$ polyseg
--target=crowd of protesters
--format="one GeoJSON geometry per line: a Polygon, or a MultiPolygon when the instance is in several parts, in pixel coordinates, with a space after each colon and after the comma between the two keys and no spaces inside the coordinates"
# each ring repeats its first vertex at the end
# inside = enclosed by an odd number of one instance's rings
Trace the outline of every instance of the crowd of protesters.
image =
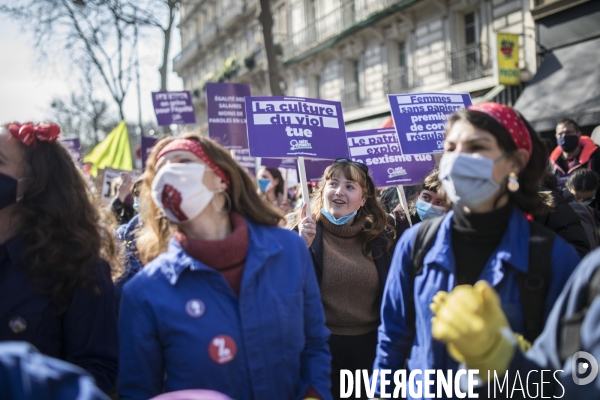
{"type": "MultiPolygon", "coordinates": [[[[557,148],[549,155],[538,134],[516,110],[496,103],[482,103],[454,113],[448,120],[442,159],[417,187],[378,189],[365,165],[345,158],[334,160],[312,190],[310,204],[290,197],[280,170],[264,167],[253,177],[217,142],[195,133],[163,138],[154,146],[140,180],[125,173],[113,187],[114,198],[109,207],[102,206],[74,159],[59,141],[60,127],[50,123],[6,124],[0,130],[0,398],[17,399],[336,399],[343,398],[343,370],[368,372],[377,397],[386,397],[376,371],[478,369],[482,384],[495,374],[512,378],[542,369],[562,370],[544,391],[562,398],[600,398],[600,377],[586,386],[575,382],[573,354],[587,352],[600,361],[600,255],[599,245],[600,211],[600,151],[572,119],[564,118],[556,127],[557,148]],[[405,210],[399,199],[406,194],[409,200],[405,210]]],[[[424,383],[422,374],[406,391],[410,399],[424,383]]]]}

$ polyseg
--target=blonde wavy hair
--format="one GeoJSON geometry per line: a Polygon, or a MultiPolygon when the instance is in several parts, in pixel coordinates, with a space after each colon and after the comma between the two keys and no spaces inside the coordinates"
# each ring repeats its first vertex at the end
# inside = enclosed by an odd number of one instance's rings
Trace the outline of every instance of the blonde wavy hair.
{"type": "Polygon", "coordinates": [[[168,144],[174,140],[181,139],[188,139],[197,141],[201,143],[207,156],[220,168],[224,171],[229,178],[230,182],[227,192],[231,201],[231,210],[237,212],[255,222],[266,226],[276,226],[280,224],[283,218],[282,214],[260,199],[256,184],[251,176],[232,158],[230,153],[216,142],[208,138],[200,136],[196,131],[176,137],[168,137],[161,140],[155,145],[148,159],[141,186],[140,195],[140,206],[142,227],[137,233],[137,246],[142,262],[146,264],[167,250],[169,240],[176,229],[177,225],[169,221],[161,210],[154,202],[151,195],[151,186],[157,172],[155,168],[159,152],[168,144]]]}

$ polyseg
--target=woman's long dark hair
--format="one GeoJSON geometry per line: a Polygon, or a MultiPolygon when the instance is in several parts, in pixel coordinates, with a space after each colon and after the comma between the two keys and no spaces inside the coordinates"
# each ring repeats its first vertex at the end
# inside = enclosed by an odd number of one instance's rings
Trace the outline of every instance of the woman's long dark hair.
{"type": "Polygon", "coordinates": [[[115,221],[111,214],[99,208],[88,184],[70,153],[60,142],[39,142],[34,146],[21,145],[29,183],[17,211],[20,221],[18,232],[24,242],[23,264],[32,278],[43,285],[41,289],[46,292],[57,306],[59,314],[66,310],[72,291],[77,287],[85,287],[96,290],[94,281],[95,273],[100,258],[104,259],[111,265],[113,279],[122,273],[122,266],[113,235],[115,221]]]}
{"type": "Polygon", "coordinates": [[[282,175],[278,168],[267,167],[263,167],[264,169],[270,173],[273,178],[278,180],[278,184],[275,186],[274,190],[275,196],[284,195],[285,190],[284,185],[285,187],[285,183],[282,175]]]}
{"type": "MultiPolygon", "coordinates": [[[[508,191],[505,184],[502,189],[504,193],[508,192],[509,198],[511,202],[519,207],[523,212],[536,215],[547,213],[549,209],[538,192],[538,185],[546,169],[548,158],[547,150],[541,141],[538,134],[533,128],[528,121],[519,114],[528,129],[532,143],[532,153],[528,163],[518,175],[519,189],[516,193],[508,191]]],[[[486,131],[492,134],[497,140],[499,147],[504,151],[508,153],[515,151],[517,148],[507,129],[500,123],[490,116],[483,112],[465,109],[463,109],[453,114],[449,119],[448,132],[455,122],[463,120],[478,128],[486,131]]]]}

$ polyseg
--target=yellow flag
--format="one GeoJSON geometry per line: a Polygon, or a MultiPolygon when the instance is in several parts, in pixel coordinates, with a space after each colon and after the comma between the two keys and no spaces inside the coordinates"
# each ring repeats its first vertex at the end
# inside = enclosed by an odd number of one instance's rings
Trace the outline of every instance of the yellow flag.
{"type": "Polygon", "coordinates": [[[84,158],[84,162],[88,163],[92,163],[91,176],[97,177],[98,169],[102,169],[107,167],[117,169],[130,171],[133,167],[133,163],[127,128],[125,121],[121,121],[117,127],[84,158]]]}

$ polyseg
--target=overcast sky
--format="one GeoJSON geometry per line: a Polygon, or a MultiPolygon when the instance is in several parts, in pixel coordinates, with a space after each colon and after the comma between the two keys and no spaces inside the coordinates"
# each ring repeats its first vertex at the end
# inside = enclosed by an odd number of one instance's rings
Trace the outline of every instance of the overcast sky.
{"type": "MultiPolygon", "coordinates": [[[[77,72],[70,66],[64,53],[59,54],[41,63],[35,53],[32,36],[4,15],[0,14],[0,123],[11,121],[34,121],[49,120],[52,115],[50,105],[52,98],[67,96],[79,87],[77,72]]],[[[143,120],[156,123],[151,98],[151,92],[160,89],[160,76],[158,72],[161,62],[163,42],[159,31],[155,36],[145,38],[141,41],[140,50],[142,114],[143,120]]],[[[134,81],[128,92],[125,103],[125,114],[127,121],[138,122],[137,92],[134,81]]],[[[179,30],[175,30],[173,34],[169,67],[171,69],[173,57],[180,52],[181,46],[179,30]]],[[[168,79],[168,90],[181,90],[183,86],[182,81],[175,73],[171,72],[168,79]]],[[[103,86],[98,85],[98,95],[112,101],[103,86]]]]}

